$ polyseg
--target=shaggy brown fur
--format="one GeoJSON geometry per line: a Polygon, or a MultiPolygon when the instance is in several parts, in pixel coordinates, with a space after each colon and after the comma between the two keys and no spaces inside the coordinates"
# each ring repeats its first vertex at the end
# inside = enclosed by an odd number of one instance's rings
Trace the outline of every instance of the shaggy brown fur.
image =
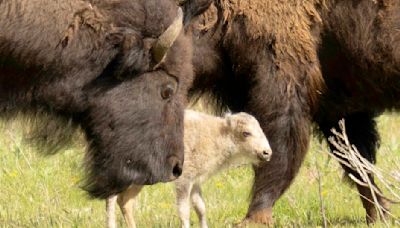
{"type": "MultiPolygon", "coordinates": [[[[288,186],[298,170],[307,150],[311,128],[311,115],[316,111],[318,96],[324,88],[317,52],[320,38],[313,35],[320,32],[321,20],[313,3],[298,4],[294,1],[235,1],[217,1],[206,14],[203,14],[193,26],[193,32],[199,38],[195,40],[194,62],[196,77],[192,91],[195,94],[199,92],[211,92],[220,101],[234,111],[245,111],[254,115],[259,121],[267,136],[271,141],[272,150],[277,152],[270,163],[256,169],[256,181],[254,187],[254,197],[250,207],[249,216],[265,208],[271,207],[288,186]],[[291,7],[283,7],[286,3],[291,7]],[[282,18],[286,20],[282,23],[282,18]]],[[[261,216],[256,216],[258,222],[269,223],[265,214],[261,216]]]]}
{"type": "MultiPolygon", "coordinates": [[[[379,136],[374,118],[387,109],[400,109],[400,29],[400,2],[395,0],[365,1],[330,1],[321,13],[324,23],[323,45],[320,51],[320,57],[323,73],[328,89],[321,98],[320,108],[315,116],[315,120],[325,137],[330,137],[330,128],[337,127],[337,122],[342,118],[346,119],[347,134],[352,144],[356,146],[362,155],[374,164],[376,160],[375,154],[379,143],[379,136]]],[[[370,189],[357,185],[365,209],[367,213],[367,222],[373,222],[378,218],[375,208],[371,202],[372,198],[370,189]]],[[[378,197],[379,202],[387,209],[388,203],[383,197],[378,197]]],[[[352,172],[345,167],[346,172],[352,172]]]]}
{"type": "Polygon", "coordinates": [[[187,88],[192,83],[191,48],[190,38],[181,32],[161,63],[154,60],[152,48],[159,38],[179,14],[178,7],[173,0],[20,0],[0,1],[0,116],[13,115],[18,112],[23,112],[28,114],[45,113],[50,116],[50,124],[43,123],[39,137],[48,141],[54,146],[60,141],[52,138],[59,137],[63,128],[58,125],[66,122],[69,126],[82,128],[89,143],[89,151],[87,155],[87,164],[89,173],[86,187],[93,197],[106,197],[124,190],[131,183],[148,184],[175,179],[180,173],[183,160],[183,110],[185,105],[187,88]]]}
{"type": "MultiPolygon", "coordinates": [[[[214,4],[190,26],[195,36],[194,63],[196,76],[192,90],[192,95],[208,93],[220,103],[235,111],[246,111],[257,117],[267,136],[275,153],[271,162],[260,168],[256,168],[254,191],[248,214],[248,219],[256,222],[271,223],[271,207],[289,186],[298,171],[308,147],[312,121],[316,122],[323,133],[328,137],[329,131],[341,117],[345,117],[351,140],[367,158],[373,161],[378,138],[373,118],[384,109],[399,107],[400,82],[396,77],[400,76],[399,70],[400,52],[399,24],[400,10],[399,2],[395,0],[380,0],[376,1],[364,0],[356,1],[314,0],[310,1],[278,0],[267,1],[257,0],[242,1],[238,0],[210,0],[214,4]]],[[[375,221],[371,205],[364,201],[369,221],[375,221]]],[[[361,189],[361,193],[368,198],[365,190],[361,189]]]]}

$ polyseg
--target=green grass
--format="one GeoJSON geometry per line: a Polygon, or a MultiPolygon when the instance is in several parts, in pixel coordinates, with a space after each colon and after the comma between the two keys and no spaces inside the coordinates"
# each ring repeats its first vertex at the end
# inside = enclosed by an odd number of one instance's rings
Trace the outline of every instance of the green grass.
{"type": "MultiPolygon", "coordinates": [[[[51,157],[42,157],[31,148],[21,143],[21,134],[18,120],[10,123],[3,123],[3,128],[0,134],[0,227],[102,227],[105,223],[105,205],[103,201],[89,199],[79,186],[82,175],[81,163],[84,152],[83,146],[75,146],[69,150],[51,157]]],[[[343,174],[336,161],[329,159],[326,147],[313,140],[310,150],[300,172],[292,186],[277,203],[274,209],[275,225],[279,227],[317,227],[322,225],[317,176],[317,165],[319,166],[322,182],[322,194],[327,218],[330,227],[367,227],[364,222],[365,214],[355,189],[342,179],[343,174]]],[[[251,168],[247,167],[242,167],[237,169],[228,171],[214,177],[203,186],[204,196],[206,200],[210,227],[231,227],[242,220],[247,210],[253,175],[251,168]]],[[[135,217],[139,227],[176,227],[180,224],[175,210],[174,193],[172,184],[159,184],[154,186],[148,187],[140,194],[135,210],[135,217]]],[[[378,166],[386,170],[393,171],[400,166],[400,117],[392,114],[387,114],[379,118],[379,127],[382,137],[382,144],[378,157],[378,166]]],[[[393,212],[398,218],[400,215],[400,206],[392,206],[393,212]]],[[[197,224],[197,218],[192,213],[192,223],[197,224]]],[[[124,225],[123,220],[119,214],[119,226],[124,225]]],[[[384,224],[376,224],[378,228],[384,224]]]]}

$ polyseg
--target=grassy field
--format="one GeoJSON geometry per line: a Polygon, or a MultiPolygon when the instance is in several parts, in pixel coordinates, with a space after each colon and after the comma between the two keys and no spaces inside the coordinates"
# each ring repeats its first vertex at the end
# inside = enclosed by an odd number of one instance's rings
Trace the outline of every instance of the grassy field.
{"type": "MultiPolygon", "coordinates": [[[[89,199],[85,193],[79,188],[82,175],[81,163],[84,151],[83,146],[78,144],[65,152],[51,157],[41,157],[31,148],[21,142],[21,134],[18,120],[10,123],[5,123],[0,134],[0,227],[102,227],[105,223],[105,205],[103,201],[89,199]]],[[[342,178],[343,174],[336,161],[329,159],[325,146],[313,140],[310,151],[302,168],[293,185],[276,204],[274,212],[276,227],[315,227],[322,226],[318,186],[318,176],[317,167],[319,167],[321,177],[323,202],[325,206],[325,213],[330,227],[367,227],[364,223],[365,214],[356,191],[342,178]]],[[[204,195],[206,199],[210,227],[232,227],[242,219],[246,213],[253,176],[251,168],[247,167],[242,167],[237,169],[225,172],[215,177],[203,186],[204,195]]],[[[135,216],[138,227],[179,227],[179,221],[175,210],[173,185],[169,184],[160,184],[146,188],[140,195],[138,203],[135,207],[135,216]]],[[[379,118],[379,127],[382,137],[382,144],[378,157],[378,166],[389,171],[397,171],[400,164],[400,117],[392,114],[387,114],[379,118]]],[[[392,208],[395,215],[400,218],[400,206],[394,205],[392,208]]],[[[197,228],[197,218],[192,213],[192,221],[197,228]]],[[[121,216],[119,216],[119,226],[124,225],[121,216]]],[[[377,224],[376,227],[380,227],[384,224],[377,224]]]]}

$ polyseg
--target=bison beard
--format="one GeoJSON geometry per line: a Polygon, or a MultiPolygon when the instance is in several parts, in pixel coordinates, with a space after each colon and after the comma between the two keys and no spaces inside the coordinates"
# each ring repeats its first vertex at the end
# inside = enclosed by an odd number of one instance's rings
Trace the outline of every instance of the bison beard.
{"type": "MultiPolygon", "coordinates": [[[[312,122],[316,123],[324,136],[328,138],[330,128],[335,126],[338,120],[345,117],[351,143],[355,144],[366,158],[374,162],[379,137],[376,130],[374,118],[386,109],[399,109],[400,83],[400,30],[400,2],[395,0],[369,1],[371,0],[353,1],[318,0],[297,2],[289,1],[269,1],[209,0],[214,3],[190,25],[194,35],[194,53],[195,79],[191,92],[192,96],[207,94],[221,106],[226,106],[235,111],[244,111],[252,114],[258,119],[271,144],[274,153],[271,162],[260,168],[255,168],[255,180],[252,199],[246,220],[262,223],[272,223],[272,208],[276,201],[290,185],[297,173],[308,148],[312,122]]],[[[367,213],[367,222],[374,222],[377,218],[373,205],[367,201],[372,198],[365,187],[357,186],[367,213]]],[[[385,206],[384,198],[378,200],[385,206]]],[[[189,1],[185,4],[194,4],[189,1]]]]}
{"type": "Polygon", "coordinates": [[[170,26],[182,26],[182,16],[173,0],[162,0],[134,1],[126,0],[114,1],[58,0],[54,1],[34,0],[17,0],[15,1],[0,1],[0,106],[2,116],[23,112],[28,114],[43,113],[50,116],[52,125],[44,126],[37,136],[44,141],[51,141],[50,149],[60,149],[53,146],[62,140],[53,140],[61,135],[46,131],[54,129],[63,129],[53,123],[69,123],[73,127],[80,127],[85,134],[89,145],[86,161],[88,172],[86,188],[93,197],[107,197],[123,190],[132,183],[147,184],[172,180],[179,176],[183,158],[183,110],[186,100],[186,91],[192,80],[191,49],[190,39],[180,29],[170,26]]]}

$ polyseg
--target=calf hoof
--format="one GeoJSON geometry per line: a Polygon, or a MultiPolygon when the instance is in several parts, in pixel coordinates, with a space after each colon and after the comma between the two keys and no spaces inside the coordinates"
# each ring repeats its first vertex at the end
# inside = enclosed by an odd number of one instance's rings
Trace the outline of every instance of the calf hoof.
{"type": "Polygon", "coordinates": [[[245,227],[251,224],[257,224],[268,225],[266,226],[271,227],[273,226],[272,209],[273,208],[265,208],[260,210],[249,212],[249,213],[243,221],[239,224],[237,225],[240,227],[245,227]]]}

